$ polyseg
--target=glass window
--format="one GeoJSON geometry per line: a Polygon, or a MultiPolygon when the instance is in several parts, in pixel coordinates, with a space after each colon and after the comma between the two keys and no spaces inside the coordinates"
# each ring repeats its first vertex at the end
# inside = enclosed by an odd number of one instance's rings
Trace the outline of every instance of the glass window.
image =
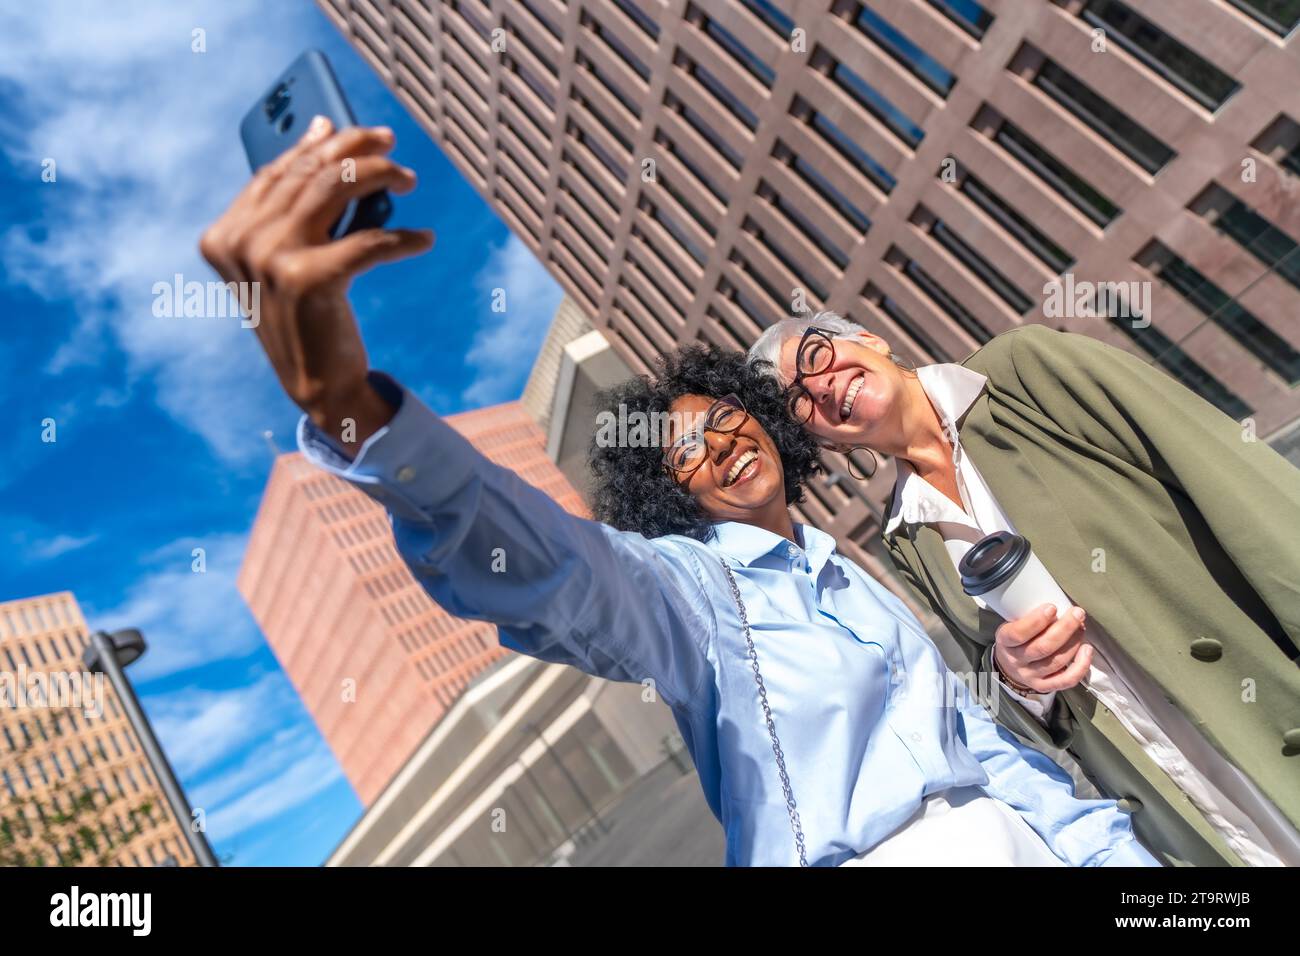
{"type": "Polygon", "coordinates": [[[659,169],[656,180],[657,184],[666,191],[689,216],[695,221],[698,226],[712,238],[716,238],[716,226],[704,215],[677,189],[673,186],[668,177],[664,176],[663,171],[659,169]]]}
{"type": "Polygon", "coordinates": [[[775,72],[762,60],[729,31],[723,28],[710,18],[705,18],[703,25],[703,31],[727,51],[747,72],[769,89],[775,81],[775,72]]]}
{"type": "Polygon", "coordinates": [[[665,214],[659,206],[651,204],[652,216],[691,256],[700,266],[704,266],[707,261],[707,252],[697,244],[677,222],[665,214]]]}
{"type": "Polygon", "coordinates": [[[1253,409],[1244,402],[1153,325],[1135,327],[1133,319],[1108,315],[1109,321],[1149,355],[1158,364],[1184,385],[1238,421],[1251,414],[1253,409]]]}
{"type": "MultiPolygon", "coordinates": [[[[756,221],[746,217],[741,228],[748,232],[779,262],[789,271],[800,284],[811,292],[815,298],[825,301],[827,297],[825,288],[815,280],[807,277],[801,268],[787,252],[767,234],[756,221]]],[[[778,301],[785,302],[778,296],[778,301]]]]}
{"type": "Polygon", "coordinates": [[[601,86],[609,92],[634,116],[639,120],[641,116],[641,110],[639,105],[597,67],[596,63],[578,50],[575,54],[575,62],[589,71],[597,80],[601,86]]]}
{"type": "Polygon", "coordinates": [[[1033,305],[1033,301],[1012,283],[986,259],[967,244],[941,220],[935,220],[929,231],[936,241],[973,273],[1000,298],[1019,314],[1025,314],[1033,305]]]}
{"type": "Polygon", "coordinates": [[[509,34],[517,39],[554,79],[558,79],[558,72],[556,67],[545,57],[537,46],[528,39],[530,31],[527,26],[521,27],[509,18],[503,16],[502,23],[509,34]]]}
{"type": "Polygon", "coordinates": [[[743,158],[735,148],[725,141],[705,118],[670,93],[666,93],[665,103],[677,111],[679,116],[700,136],[738,171],[743,165],[743,158]]]}
{"type": "Polygon", "coordinates": [[[774,153],[780,152],[793,170],[809,187],[834,208],[855,228],[862,233],[866,233],[871,225],[869,217],[840,191],[813,166],[801,157],[797,156],[779,141],[774,153]]]}
{"type": "Polygon", "coordinates": [[[1075,260],[1040,231],[1028,220],[975,177],[968,174],[963,179],[958,189],[987,214],[1013,235],[1032,253],[1058,273],[1064,272],[1075,260]]]}
{"type": "Polygon", "coordinates": [[[798,208],[796,204],[790,202],[765,183],[760,183],[760,193],[764,193],[776,209],[781,212],[788,221],[834,263],[838,268],[842,269],[848,264],[848,257],[803,210],[798,208]]]}
{"type": "Polygon", "coordinates": [[[653,39],[657,40],[660,32],[659,27],[652,17],[630,0],[614,0],[616,6],[644,32],[653,39]]]}
{"type": "Polygon", "coordinates": [[[1221,230],[1293,286],[1300,289],[1300,257],[1295,254],[1300,246],[1285,233],[1273,226],[1252,209],[1239,201],[1235,200],[1214,222],[1215,227],[1221,230]]]}
{"type": "Polygon", "coordinates": [[[1188,263],[1176,255],[1170,254],[1168,261],[1158,267],[1156,274],[1195,307],[1230,334],[1245,348],[1292,385],[1300,384],[1300,354],[1271,329],[1188,263]]]}
{"type": "Polygon", "coordinates": [[[995,141],[1023,163],[1029,169],[1098,225],[1106,226],[1123,211],[1011,123],[1004,121],[994,137],[995,141]]]}
{"type": "Polygon", "coordinates": [[[883,123],[910,147],[915,149],[924,137],[924,130],[856,73],[841,63],[835,63],[830,75],[850,96],[877,119],[883,123]]]}
{"type": "Polygon", "coordinates": [[[846,159],[865,176],[879,187],[885,193],[890,193],[896,184],[895,178],[868,153],[857,141],[850,137],[821,113],[813,111],[807,117],[809,123],[846,159]]]}
{"type": "Polygon", "coordinates": [[[1227,1],[1250,15],[1278,34],[1286,36],[1300,23],[1300,0],[1229,0],[1227,1]]]}
{"type": "Polygon", "coordinates": [[[1088,23],[1101,28],[1121,46],[1167,80],[1210,110],[1215,110],[1241,87],[1234,79],[1118,0],[1090,0],[1079,13],[1088,23]]]}
{"type": "Polygon", "coordinates": [[[611,50],[645,81],[649,80],[650,70],[622,41],[619,37],[605,27],[597,20],[584,11],[582,16],[584,25],[607,44],[611,50]]]}
{"type": "Polygon", "coordinates": [[[903,272],[911,280],[963,329],[981,345],[992,339],[992,333],[968,311],[921,267],[909,258],[903,265],[903,272]]]}
{"type": "Polygon", "coordinates": [[[784,39],[789,40],[795,25],[793,20],[780,9],[770,0],[741,0],[742,4],[752,12],[770,28],[784,39]]]}
{"type": "Polygon", "coordinates": [[[758,123],[757,116],[734,95],[731,90],[709,71],[698,64],[692,64],[691,72],[710,93],[727,109],[752,131],[757,129],[758,123]]]}
{"type": "Polygon", "coordinates": [[[856,22],[858,27],[893,58],[924,83],[945,98],[956,83],[956,77],[916,44],[864,4],[859,13],[856,22]]]}
{"type": "Polygon", "coordinates": [[[552,110],[556,109],[556,103],[554,95],[549,87],[541,82],[516,59],[507,54],[502,58],[505,65],[521,79],[538,98],[552,110]]]}
{"type": "Polygon", "coordinates": [[[1051,61],[1045,61],[1035,77],[1034,84],[1149,172],[1156,173],[1175,157],[1176,153],[1144,128],[1075,77],[1051,61]]]}
{"type": "Polygon", "coordinates": [[[983,6],[974,0],[928,0],[929,4],[941,12],[975,38],[981,38],[995,19],[983,6]]]}
{"type": "MultiPolygon", "coordinates": [[[[943,363],[952,361],[952,357],[926,330],[923,326],[913,320],[894,299],[881,293],[874,300],[879,308],[929,355],[933,357],[935,361],[943,363]]],[[[875,290],[869,286],[868,293],[869,299],[875,290]]]]}
{"type": "Polygon", "coordinates": [[[725,205],[729,202],[728,197],[724,190],[710,177],[683,151],[679,149],[674,141],[661,130],[656,130],[655,142],[661,145],[702,185],[716,198],[725,205]]]}
{"type": "Polygon", "coordinates": [[[605,147],[593,137],[589,136],[580,128],[575,125],[571,125],[571,132],[576,140],[584,146],[610,173],[619,182],[623,181],[627,171],[625,165],[618,163],[605,147]]]}

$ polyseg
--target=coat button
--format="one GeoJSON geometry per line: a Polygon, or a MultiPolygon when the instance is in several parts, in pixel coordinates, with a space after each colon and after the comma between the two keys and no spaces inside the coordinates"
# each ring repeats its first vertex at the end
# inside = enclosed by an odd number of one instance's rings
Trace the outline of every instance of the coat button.
{"type": "Polygon", "coordinates": [[[1192,656],[1198,660],[1205,662],[1212,662],[1218,660],[1222,655],[1222,645],[1218,640],[1211,638],[1200,638],[1192,642],[1190,648],[1192,656]]]}
{"type": "Polygon", "coordinates": [[[1300,728],[1295,728],[1283,733],[1284,754],[1288,756],[1294,756],[1300,753],[1300,728]]]}
{"type": "Polygon", "coordinates": [[[1117,801],[1117,809],[1126,814],[1133,814],[1139,811],[1143,806],[1142,802],[1136,798],[1123,798],[1117,801]]]}
{"type": "Polygon", "coordinates": [[[408,483],[414,479],[416,472],[412,466],[406,465],[398,469],[396,473],[396,477],[399,482],[408,483]]]}

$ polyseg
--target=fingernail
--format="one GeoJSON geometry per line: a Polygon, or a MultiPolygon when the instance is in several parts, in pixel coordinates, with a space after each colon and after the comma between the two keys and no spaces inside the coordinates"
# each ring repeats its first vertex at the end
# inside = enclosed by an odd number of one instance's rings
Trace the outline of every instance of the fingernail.
{"type": "Polygon", "coordinates": [[[307,132],[307,135],[313,138],[319,137],[328,129],[329,121],[326,116],[317,114],[312,119],[307,132]]]}
{"type": "Polygon", "coordinates": [[[393,130],[389,127],[386,126],[376,127],[376,132],[381,136],[385,138],[393,138],[394,134],[393,130]]]}
{"type": "Polygon", "coordinates": [[[1071,612],[1078,623],[1083,624],[1086,620],[1086,612],[1081,607],[1075,607],[1071,612]]]}
{"type": "Polygon", "coordinates": [[[1040,615],[1046,617],[1055,618],[1057,614],[1057,608],[1052,604],[1046,604],[1040,610],[1040,615]]]}

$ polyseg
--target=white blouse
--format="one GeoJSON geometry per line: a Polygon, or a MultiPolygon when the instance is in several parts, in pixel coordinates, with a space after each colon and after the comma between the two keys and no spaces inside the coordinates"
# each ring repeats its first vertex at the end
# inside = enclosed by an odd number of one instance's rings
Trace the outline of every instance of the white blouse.
{"type": "MultiPolygon", "coordinates": [[[[1300,834],[1248,777],[1227,760],[1167,697],[1146,672],[1136,665],[1109,635],[1090,618],[1085,637],[1094,647],[1093,664],[1083,686],[1115,715],[1153,761],[1165,771],[1233,851],[1247,863],[1260,866],[1300,866],[1300,834]]],[[[908,463],[898,458],[895,501],[885,529],[889,534],[902,522],[930,524],[940,533],[955,565],[982,536],[998,531],[1016,531],[959,441],[958,423],[983,390],[987,377],[962,366],[944,363],[918,368],[919,381],[940,417],[953,450],[953,461],[964,510],[918,475],[908,463]]],[[[1054,700],[1054,693],[1024,697],[1007,688],[1042,723],[1054,700]]]]}

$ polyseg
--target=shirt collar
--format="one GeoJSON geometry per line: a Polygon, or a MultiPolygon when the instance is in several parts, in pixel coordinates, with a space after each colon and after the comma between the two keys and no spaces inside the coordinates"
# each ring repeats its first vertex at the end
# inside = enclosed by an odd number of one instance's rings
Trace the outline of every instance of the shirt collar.
{"type": "MultiPolygon", "coordinates": [[[[917,368],[917,373],[921,386],[937,412],[952,444],[956,447],[959,441],[958,424],[985,388],[987,377],[961,365],[950,363],[938,363],[917,368]]],[[[910,524],[962,519],[961,511],[944,496],[928,495],[923,481],[905,461],[897,460],[895,490],[893,507],[884,529],[884,535],[891,535],[904,521],[910,524]]]]}
{"type": "Polygon", "coordinates": [[[796,522],[794,526],[798,537],[804,542],[804,548],[800,549],[785,538],[770,531],[739,522],[721,522],[714,525],[716,537],[710,544],[717,550],[746,566],[771,553],[776,553],[786,560],[791,560],[801,549],[808,557],[810,565],[814,568],[820,568],[835,550],[835,539],[830,535],[808,525],[796,522]]]}

